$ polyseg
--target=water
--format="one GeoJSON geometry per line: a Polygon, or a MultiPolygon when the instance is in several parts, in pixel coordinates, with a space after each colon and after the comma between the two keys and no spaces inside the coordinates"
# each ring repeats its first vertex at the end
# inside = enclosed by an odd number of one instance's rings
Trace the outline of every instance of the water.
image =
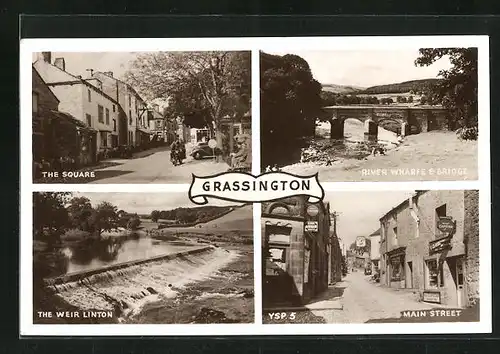
{"type": "Polygon", "coordinates": [[[170,242],[158,240],[147,237],[130,238],[126,239],[117,237],[95,243],[90,246],[81,244],[67,247],[62,251],[68,259],[67,268],[63,274],[75,272],[91,270],[115,264],[137,260],[151,258],[157,256],[184,251],[192,247],[187,245],[177,245],[170,242]]]}

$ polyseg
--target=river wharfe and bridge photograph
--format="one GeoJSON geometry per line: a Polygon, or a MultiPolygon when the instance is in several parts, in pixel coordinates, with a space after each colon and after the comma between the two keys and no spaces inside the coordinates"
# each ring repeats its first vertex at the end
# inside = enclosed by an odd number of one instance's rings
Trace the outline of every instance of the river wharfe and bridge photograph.
{"type": "Polygon", "coordinates": [[[294,174],[311,175],[317,173],[322,181],[410,181],[433,180],[474,180],[478,178],[478,77],[477,73],[478,57],[477,48],[417,48],[413,49],[347,50],[292,50],[261,52],[260,58],[261,102],[261,170],[266,171],[279,169],[294,174]]]}
{"type": "Polygon", "coordinates": [[[216,202],[208,206],[193,206],[184,193],[97,193],[35,192],[33,196],[33,315],[35,324],[110,323],[167,323],[177,324],[200,323],[254,323],[253,206],[216,202]]]}

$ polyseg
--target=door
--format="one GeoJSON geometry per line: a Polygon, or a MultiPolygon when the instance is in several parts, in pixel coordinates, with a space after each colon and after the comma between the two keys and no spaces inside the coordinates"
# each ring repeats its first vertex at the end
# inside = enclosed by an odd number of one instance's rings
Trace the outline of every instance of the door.
{"type": "Polygon", "coordinates": [[[456,266],[457,288],[457,303],[458,307],[465,307],[466,303],[465,295],[464,276],[464,262],[463,258],[458,258],[456,262],[456,266]]]}

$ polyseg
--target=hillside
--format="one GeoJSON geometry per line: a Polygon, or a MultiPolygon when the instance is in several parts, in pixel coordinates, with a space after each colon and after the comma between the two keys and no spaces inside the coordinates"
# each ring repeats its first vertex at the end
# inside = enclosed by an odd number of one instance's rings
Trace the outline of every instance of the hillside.
{"type": "Polygon", "coordinates": [[[357,93],[364,90],[365,88],[353,86],[349,86],[332,84],[322,84],[322,89],[329,92],[343,94],[357,93]]]}
{"type": "Polygon", "coordinates": [[[374,94],[397,93],[402,93],[412,91],[416,92],[425,90],[426,88],[439,82],[441,79],[433,79],[432,78],[428,79],[414,80],[404,82],[384,85],[373,86],[359,92],[357,93],[368,94],[374,94]]]}
{"type": "Polygon", "coordinates": [[[235,210],[219,218],[206,223],[199,224],[198,226],[204,228],[213,228],[225,230],[246,230],[253,229],[253,209],[252,205],[247,205],[239,208],[235,208],[235,210]]]}

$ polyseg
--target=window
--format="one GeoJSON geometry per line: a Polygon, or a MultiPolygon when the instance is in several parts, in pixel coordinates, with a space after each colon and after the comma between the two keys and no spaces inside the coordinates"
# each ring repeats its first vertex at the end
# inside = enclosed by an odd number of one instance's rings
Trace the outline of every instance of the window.
{"type": "Polygon", "coordinates": [[[425,283],[427,289],[436,289],[444,286],[443,266],[441,262],[438,267],[438,262],[436,259],[432,259],[425,262],[426,266],[426,285],[425,283]]]}
{"type": "Polygon", "coordinates": [[[103,123],[104,123],[104,110],[103,106],[99,105],[98,106],[98,122],[103,123]]]}
{"type": "Polygon", "coordinates": [[[107,132],[101,131],[100,134],[101,143],[101,147],[107,147],[107,132]]]}
{"type": "Polygon", "coordinates": [[[398,244],[398,238],[397,231],[397,227],[394,227],[393,230],[393,244],[396,245],[398,244]]]}
{"type": "Polygon", "coordinates": [[[38,93],[34,92],[32,92],[32,113],[38,113],[38,107],[39,97],[38,93]]]}
{"type": "Polygon", "coordinates": [[[131,95],[129,93],[128,99],[129,97],[129,107],[131,107],[131,101],[132,103],[131,99],[131,95]]]}
{"type": "Polygon", "coordinates": [[[116,110],[116,107],[113,103],[113,112],[117,111],[116,110]]]}
{"type": "Polygon", "coordinates": [[[441,205],[440,207],[436,208],[436,214],[438,218],[443,217],[447,216],[446,215],[446,204],[441,205]]]}
{"type": "Polygon", "coordinates": [[[113,131],[116,132],[117,128],[116,123],[116,119],[113,119],[113,131]]]}
{"type": "Polygon", "coordinates": [[[108,108],[106,108],[106,124],[109,125],[110,123],[109,115],[110,113],[108,108]]]}
{"type": "Polygon", "coordinates": [[[132,119],[131,110],[129,110],[129,125],[132,125],[132,119]]]}
{"type": "Polygon", "coordinates": [[[92,118],[90,114],[86,114],[86,121],[88,126],[91,127],[92,127],[92,118]]]}
{"type": "Polygon", "coordinates": [[[91,102],[91,91],[92,90],[88,89],[88,102],[91,102]]]}

